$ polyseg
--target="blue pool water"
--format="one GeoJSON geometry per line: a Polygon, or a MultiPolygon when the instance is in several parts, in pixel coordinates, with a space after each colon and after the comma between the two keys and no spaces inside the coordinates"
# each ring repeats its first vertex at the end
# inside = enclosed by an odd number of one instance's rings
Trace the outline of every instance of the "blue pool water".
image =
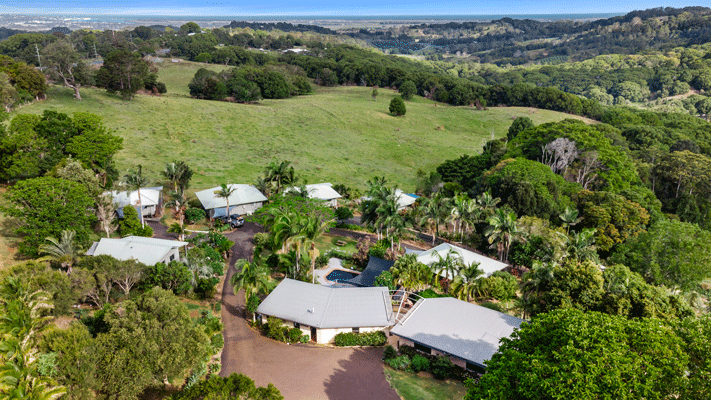
{"type": "Polygon", "coordinates": [[[326,277],[327,280],[335,282],[343,282],[353,278],[359,274],[341,270],[332,270],[326,277]]]}

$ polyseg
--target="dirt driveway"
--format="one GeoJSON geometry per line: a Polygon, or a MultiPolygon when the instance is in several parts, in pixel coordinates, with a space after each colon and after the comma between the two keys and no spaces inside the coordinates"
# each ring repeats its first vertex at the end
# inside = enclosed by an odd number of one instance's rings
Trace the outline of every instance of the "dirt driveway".
{"type": "Polygon", "coordinates": [[[399,400],[400,398],[385,379],[382,362],[382,349],[372,349],[330,348],[305,345],[288,345],[270,340],[258,334],[249,327],[243,317],[244,296],[242,292],[238,296],[234,295],[229,279],[235,272],[234,263],[241,258],[250,258],[252,253],[251,237],[260,229],[255,225],[247,222],[245,226],[227,235],[235,244],[222,294],[222,317],[224,325],[225,344],[222,355],[222,366],[221,375],[226,376],[235,372],[244,374],[252,378],[258,386],[265,386],[272,382],[287,400],[316,399],[360,400],[367,399],[399,400]]]}

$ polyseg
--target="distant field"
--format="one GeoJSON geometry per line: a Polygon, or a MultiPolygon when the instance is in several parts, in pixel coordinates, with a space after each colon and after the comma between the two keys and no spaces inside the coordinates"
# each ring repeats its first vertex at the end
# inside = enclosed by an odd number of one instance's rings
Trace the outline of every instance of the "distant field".
{"type": "MultiPolygon", "coordinates": [[[[329,180],[363,188],[366,180],[382,175],[408,190],[414,189],[416,169],[431,170],[446,159],[478,152],[491,135],[503,137],[513,118],[523,115],[531,117],[537,124],[571,117],[562,113],[524,108],[494,108],[482,112],[468,107],[451,107],[420,98],[407,103],[407,116],[398,118],[388,114],[388,103],[397,94],[382,88],[376,102],[371,99],[371,89],[364,87],[316,88],[317,94],[282,100],[265,100],[256,105],[189,99],[187,86],[194,73],[203,64],[165,62],[159,65],[160,79],[166,83],[169,93],[161,97],[142,95],[128,102],[97,89],[84,89],[81,102],[73,100],[70,89],[55,87],[51,89],[47,100],[22,108],[20,113],[40,113],[47,109],[68,113],[87,111],[103,116],[106,124],[124,138],[124,148],[116,157],[121,172],[140,163],[154,180],[167,161],[184,160],[197,170],[192,188],[204,188],[223,182],[252,182],[272,158],[291,160],[298,171],[312,183],[329,180]]],[[[210,70],[223,70],[222,66],[209,65],[210,70]]]]}

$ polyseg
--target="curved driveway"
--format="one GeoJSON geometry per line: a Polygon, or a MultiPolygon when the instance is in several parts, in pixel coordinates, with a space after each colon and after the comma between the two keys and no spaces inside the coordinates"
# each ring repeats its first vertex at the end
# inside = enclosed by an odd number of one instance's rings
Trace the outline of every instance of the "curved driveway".
{"type": "Polygon", "coordinates": [[[382,348],[340,348],[320,347],[313,345],[289,345],[271,340],[260,335],[250,328],[244,319],[244,294],[234,295],[232,287],[229,283],[230,278],[236,271],[234,265],[239,258],[251,258],[253,247],[251,240],[259,228],[251,223],[246,223],[245,226],[227,235],[235,244],[222,294],[222,318],[224,325],[225,344],[222,354],[222,368],[220,375],[227,376],[235,372],[244,374],[252,378],[258,386],[266,386],[271,382],[279,389],[286,400],[317,399],[359,400],[368,399],[399,400],[400,398],[385,379],[382,361],[382,348]]]}

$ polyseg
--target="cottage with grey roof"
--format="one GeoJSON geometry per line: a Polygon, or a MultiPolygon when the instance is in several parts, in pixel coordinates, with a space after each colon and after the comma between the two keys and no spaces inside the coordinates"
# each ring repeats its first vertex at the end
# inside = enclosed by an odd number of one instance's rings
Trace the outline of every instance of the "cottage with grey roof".
{"type": "Polygon", "coordinates": [[[154,265],[159,262],[168,263],[174,260],[180,261],[179,249],[188,244],[187,242],[132,236],[119,239],[103,238],[98,242],[94,242],[86,254],[90,256],[108,255],[119,260],[123,261],[132,259],[146,265],[154,265]]]}
{"type": "Polygon", "coordinates": [[[488,360],[498,351],[500,338],[508,337],[525,321],[484,307],[452,298],[429,298],[419,300],[406,316],[390,329],[390,343],[396,346],[408,345],[428,354],[448,356],[455,365],[478,372],[483,372],[485,367],[484,361],[488,360]]]}
{"type": "Polygon", "coordinates": [[[395,323],[388,288],[384,287],[370,288],[340,288],[311,284],[286,278],[280,283],[259,306],[257,310],[257,317],[261,318],[269,316],[281,319],[286,325],[299,328],[314,341],[318,343],[330,343],[339,332],[365,332],[382,330],[395,323]]]}
{"type": "MultiPolygon", "coordinates": [[[[253,186],[245,184],[229,184],[228,187],[234,190],[228,199],[230,208],[229,215],[242,215],[246,214],[250,215],[260,208],[267,199],[258,189],[253,186]]],[[[208,218],[214,218],[225,215],[227,205],[227,201],[223,198],[217,196],[215,192],[221,190],[220,186],[194,193],[208,214],[208,218]]]]}

